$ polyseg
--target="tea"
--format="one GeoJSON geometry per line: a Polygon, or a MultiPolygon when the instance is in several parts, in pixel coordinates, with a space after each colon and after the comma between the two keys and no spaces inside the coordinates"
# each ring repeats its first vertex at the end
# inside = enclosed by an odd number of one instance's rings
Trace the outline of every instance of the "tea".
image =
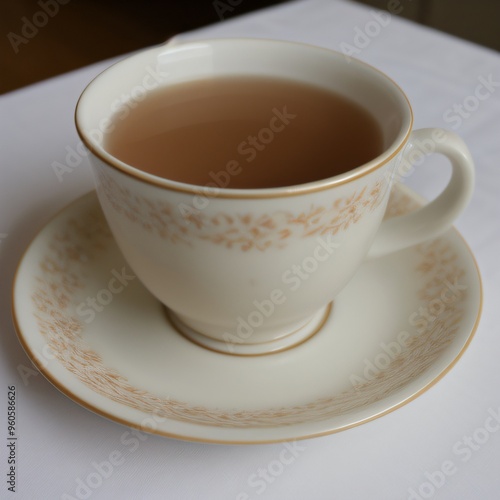
{"type": "Polygon", "coordinates": [[[349,171],[377,157],[383,150],[382,133],[374,118],[360,106],[347,98],[316,86],[289,80],[254,76],[214,78],[187,82],[150,91],[140,103],[129,109],[129,113],[122,117],[117,113],[113,118],[114,128],[107,137],[105,147],[116,158],[136,168],[159,177],[195,185],[215,185],[238,189],[289,186],[319,180],[349,171]]]}

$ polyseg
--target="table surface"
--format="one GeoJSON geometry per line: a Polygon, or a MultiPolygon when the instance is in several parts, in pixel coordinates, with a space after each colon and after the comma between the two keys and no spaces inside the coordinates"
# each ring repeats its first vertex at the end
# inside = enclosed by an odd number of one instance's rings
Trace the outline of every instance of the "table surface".
{"type": "MultiPolygon", "coordinates": [[[[339,0],[302,0],[275,7],[182,35],[182,39],[240,36],[295,40],[340,50],[348,50],[390,75],[407,93],[415,110],[415,127],[438,126],[455,129],[469,145],[476,163],[477,174],[474,200],[455,223],[477,258],[484,282],[483,316],[472,344],[449,374],[413,402],[381,418],[342,433],[299,442],[296,459],[271,481],[257,488],[253,476],[279,458],[285,444],[234,446],[196,444],[152,435],[142,436],[135,447],[124,447],[121,440],[126,428],[91,413],[66,398],[39,374],[20,375],[31,364],[17,340],[10,315],[12,279],[20,256],[40,227],[63,206],[94,187],[88,164],[84,163],[58,177],[52,165],[63,161],[69,150],[79,144],[72,120],[76,100],[88,81],[111,63],[106,61],[0,97],[0,332],[1,358],[0,373],[2,444],[0,498],[10,498],[5,477],[8,467],[6,454],[8,386],[16,386],[18,428],[16,495],[11,498],[33,499],[101,498],[106,499],[356,499],[500,499],[500,432],[490,425],[485,438],[484,427],[490,414],[500,412],[499,265],[500,221],[500,175],[498,168],[500,153],[500,54],[385,14],[382,18],[369,8],[339,0]],[[117,449],[125,459],[90,494],[78,486],[117,449]],[[489,80],[489,94],[481,101],[473,97],[479,82],[489,80]],[[438,473],[449,461],[455,465],[452,475],[438,473]],[[457,445],[469,451],[457,456],[457,445]],[[479,445],[473,436],[481,437],[479,445]]],[[[450,172],[441,158],[433,157],[404,182],[428,198],[435,196],[445,184],[450,172]]]]}

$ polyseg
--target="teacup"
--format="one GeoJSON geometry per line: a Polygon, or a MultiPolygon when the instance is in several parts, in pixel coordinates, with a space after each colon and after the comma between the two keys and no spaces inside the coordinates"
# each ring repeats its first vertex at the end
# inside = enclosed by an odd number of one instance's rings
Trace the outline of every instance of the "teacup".
{"type": "Polygon", "coordinates": [[[396,83],[375,68],[327,49],[297,43],[252,39],[219,39],[162,46],[142,51],[110,67],[89,84],[80,98],[76,112],[77,131],[89,150],[100,203],[117,243],[129,265],[148,290],[165,305],[171,322],[180,332],[199,345],[225,353],[252,355],[273,353],[303,343],[319,329],[331,311],[331,304],[366,258],[375,258],[419,243],[443,233],[466,206],[472,194],[474,173],[472,159],[463,141],[453,133],[440,129],[412,130],[413,114],[407,97],[396,83]],[[113,130],[112,114],[122,105],[125,120],[127,107],[138,106],[145,93],[152,89],[208,77],[262,75],[307,83],[331,90],[358,103],[374,117],[383,134],[384,151],[374,159],[343,174],[293,186],[253,189],[235,189],[193,185],[151,175],[112,156],[106,149],[105,136],[113,130]],[[392,183],[399,168],[432,153],[444,154],[454,167],[448,186],[435,200],[414,213],[383,221],[392,183]]]}

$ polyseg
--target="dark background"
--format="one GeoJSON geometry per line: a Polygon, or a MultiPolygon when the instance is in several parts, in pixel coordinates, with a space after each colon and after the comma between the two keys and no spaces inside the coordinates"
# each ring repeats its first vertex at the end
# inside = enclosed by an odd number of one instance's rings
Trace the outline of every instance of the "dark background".
{"type": "MultiPolygon", "coordinates": [[[[69,71],[88,64],[150,45],[161,43],[178,33],[221,21],[220,12],[227,6],[221,17],[227,19],[274,4],[284,3],[284,0],[218,0],[219,13],[211,0],[143,0],[139,1],[113,0],[0,0],[0,93],[4,93],[52,76],[69,71]],[[52,7],[52,12],[57,11],[53,17],[44,16],[41,4],[52,7]],[[26,27],[26,21],[39,23],[41,27],[26,27]]],[[[405,3],[402,16],[493,48],[500,51],[500,0],[400,0],[405,3]]],[[[385,10],[390,0],[357,0],[363,3],[385,10]]]]}

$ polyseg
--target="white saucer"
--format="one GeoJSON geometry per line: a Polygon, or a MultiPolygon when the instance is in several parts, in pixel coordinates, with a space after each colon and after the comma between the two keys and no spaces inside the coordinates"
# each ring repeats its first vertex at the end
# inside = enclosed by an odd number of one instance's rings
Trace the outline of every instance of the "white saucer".
{"type": "MultiPolygon", "coordinates": [[[[32,361],[59,390],[83,406],[114,421],[162,435],[196,441],[228,443],[274,442],[317,436],[343,430],[386,414],[421,394],[443,376],[461,356],[471,340],[479,320],[482,298],[480,277],[472,254],[455,229],[435,241],[364,264],[348,287],[335,300],[331,314],[317,334],[293,349],[271,355],[242,357],[217,353],[199,347],[178,333],[169,322],[164,309],[131,274],[111,236],[94,193],[89,193],[63,210],[37,235],[22,259],[14,282],[13,313],[20,341],[32,361]]],[[[397,187],[392,194],[388,215],[406,212],[421,202],[405,188],[397,187]]]]}

